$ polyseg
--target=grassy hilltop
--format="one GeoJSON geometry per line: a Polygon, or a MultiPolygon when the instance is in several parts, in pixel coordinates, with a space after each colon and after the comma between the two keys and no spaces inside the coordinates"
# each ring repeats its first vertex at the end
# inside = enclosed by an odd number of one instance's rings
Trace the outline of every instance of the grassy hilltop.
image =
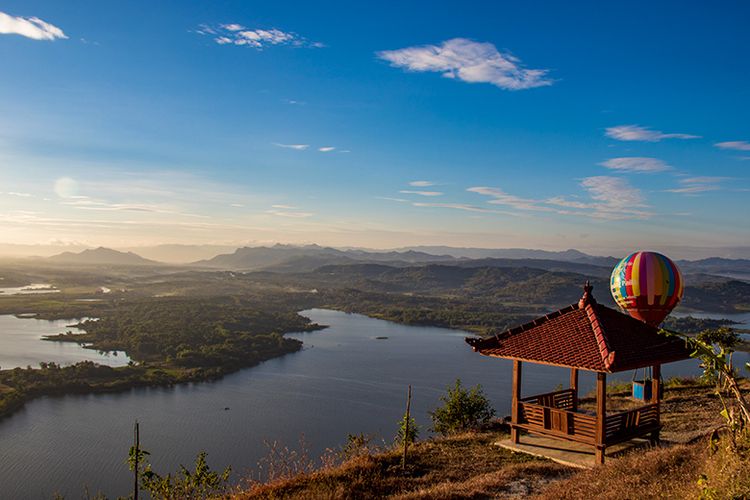
{"type": "MultiPolygon", "coordinates": [[[[668,383],[663,403],[663,447],[637,450],[590,470],[570,468],[548,460],[509,451],[492,444],[508,436],[502,427],[419,442],[410,449],[407,470],[401,472],[401,449],[371,450],[364,448],[355,456],[335,465],[317,470],[292,473],[290,468],[279,468],[283,473],[268,483],[255,483],[235,491],[229,496],[236,500],[265,499],[374,498],[418,499],[503,498],[577,499],[670,498],[679,499],[718,498],[746,498],[750,493],[750,438],[738,443],[735,449],[728,448],[729,437],[724,436],[712,449],[709,438],[712,430],[722,426],[721,404],[712,387],[701,385],[692,379],[668,383]]],[[[612,405],[627,404],[627,390],[611,394],[612,405]]],[[[743,389],[750,392],[750,383],[743,381],[743,389]]],[[[582,404],[594,404],[593,398],[582,404]]]]}

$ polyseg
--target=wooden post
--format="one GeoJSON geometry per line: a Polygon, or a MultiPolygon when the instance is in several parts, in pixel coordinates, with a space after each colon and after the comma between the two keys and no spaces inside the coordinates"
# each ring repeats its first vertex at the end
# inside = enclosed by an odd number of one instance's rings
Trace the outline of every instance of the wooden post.
{"type": "Polygon", "coordinates": [[[601,372],[597,372],[597,409],[596,432],[596,463],[600,464],[604,463],[606,444],[606,424],[606,373],[601,372]]]}
{"type": "MultiPolygon", "coordinates": [[[[652,392],[651,403],[656,405],[656,415],[657,423],[660,424],[660,403],[661,399],[660,395],[661,389],[661,374],[660,370],[661,366],[659,364],[652,366],[652,377],[651,386],[652,392]]],[[[651,434],[651,443],[655,445],[660,441],[659,431],[658,429],[651,434]]]]}
{"type": "Polygon", "coordinates": [[[522,362],[518,360],[513,360],[513,367],[512,390],[512,403],[511,426],[511,442],[517,445],[520,441],[519,429],[517,427],[520,421],[520,410],[519,401],[521,394],[522,362]]]}
{"type": "Polygon", "coordinates": [[[570,377],[570,387],[573,391],[572,411],[577,411],[578,399],[578,368],[571,368],[570,377]]]}
{"type": "Polygon", "coordinates": [[[133,496],[134,500],[138,500],[139,496],[139,484],[138,486],[139,478],[139,452],[140,454],[139,445],[139,424],[136,419],[134,427],[134,446],[135,450],[134,459],[134,491],[133,496]]]}
{"type": "Polygon", "coordinates": [[[407,400],[405,416],[405,420],[403,442],[402,470],[405,471],[406,467],[407,454],[409,439],[410,412],[410,405],[412,389],[410,384],[408,388],[407,400]]]}

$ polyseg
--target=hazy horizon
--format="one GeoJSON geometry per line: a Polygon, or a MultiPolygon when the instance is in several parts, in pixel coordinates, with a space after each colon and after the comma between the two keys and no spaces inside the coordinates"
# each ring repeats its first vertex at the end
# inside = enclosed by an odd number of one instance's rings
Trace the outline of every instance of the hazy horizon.
{"type": "MultiPolygon", "coordinates": [[[[446,245],[417,245],[401,247],[387,247],[383,248],[350,246],[322,245],[314,242],[289,243],[285,242],[263,242],[251,241],[232,244],[204,244],[200,245],[182,244],[166,244],[146,246],[134,246],[108,247],[104,245],[58,244],[21,245],[0,243],[0,258],[46,258],[65,252],[79,253],[83,251],[102,247],[124,252],[132,252],[144,258],[160,262],[176,264],[190,263],[211,258],[217,255],[233,253],[236,249],[246,247],[271,247],[275,245],[303,246],[316,245],[344,250],[358,250],[378,252],[396,251],[401,252],[412,249],[433,254],[449,253],[443,249],[466,250],[520,250],[558,252],[576,250],[592,256],[622,258],[632,251],[644,249],[588,249],[579,247],[563,248],[481,247],[465,247],[446,245]]],[[[750,259],[750,246],[745,247],[676,247],[646,248],[645,250],[659,251],[676,259],[697,260],[713,257],[732,259],[750,259]]]]}

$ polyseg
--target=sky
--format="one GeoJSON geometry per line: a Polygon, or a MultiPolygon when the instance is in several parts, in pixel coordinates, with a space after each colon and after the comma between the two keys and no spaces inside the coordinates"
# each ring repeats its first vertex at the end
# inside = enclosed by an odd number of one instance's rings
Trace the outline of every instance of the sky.
{"type": "Polygon", "coordinates": [[[624,255],[633,250],[690,247],[750,246],[750,29],[750,2],[399,2],[128,1],[1,0],[0,5],[0,244],[46,244],[127,247],[168,243],[209,244],[316,243],[324,245],[387,248],[423,245],[565,249],[624,255]]]}

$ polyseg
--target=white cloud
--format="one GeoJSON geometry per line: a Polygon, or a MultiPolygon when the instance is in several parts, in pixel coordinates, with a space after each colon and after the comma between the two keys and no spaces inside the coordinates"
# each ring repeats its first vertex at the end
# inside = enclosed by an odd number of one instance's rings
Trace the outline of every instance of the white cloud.
{"type": "Polygon", "coordinates": [[[664,190],[668,192],[692,195],[703,192],[716,191],[721,189],[720,183],[728,178],[725,177],[711,176],[701,176],[697,177],[684,178],[680,180],[681,187],[664,190]]]}
{"type": "Polygon", "coordinates": [[[245,206],[244,204],[238,203],[234,203],[230,204],[231,207],[242,208],[246,207],[245,206]]]}
{"type": "Polygon", "coordinates": [[[750,142],[744,141],[727,141],[725,142],[715,143],[714,146],[721,149],[725,149],[743,151],[750,151],[750,142]]]}
{"type": "Polygon", "coordinates": [[[272,205],[272,208],[278,209],[291,210],[295,210],[299,207],[292,206],[290,205],[278,204],[274,204],[276,205],[272,205]]]}
{"type": "Polygon", "coordinates": [[[467,191],[493,198],[488,203],[492,204],[505,205],[524,210],[543,211],[547,211],[551,210],[550,208],[538,205],[538,200],[527,199],[505,193],[502,189],[491,187],[479,186],[481,187],[469,187],[467,191]]]}
{"type": "Polygon", "coordinates": [[[563,215],[582,216],[613,220],[617,219],[648,218],[651,214],[643,210],[643,197],[639,190],[630,186],[623,178],[603,176],[584,178],[580,184],[587,192],[592,201],[571,200],[561,196],[553,197],[543,200],[533,200],[509,194],[498,188],[490,187],[474,187],[467,189],[467,191],[491,197],[488,203],[506,205],[521,210],[547,212],[552,212],[563,215]]]}
{"type": "Polygon", "coordinates": [[[297,150],[305,150],[309,148],[309,145],[305,144],[291,144],[273,143],[274,146],[285,148],[297,150]]]}
{"type": "Polygon", "coordinates": [[[400,193],[405,194],[410,194],[424,196],[440,196],[444,194],[444,193],[436,191],[431,191],[411,190],[401,190],[400,193]]]}
{"type": "Polygon", "coordinates": [[[330,152],[335,150],[337,148],[329,146],[328,146],[326,147],[322,147],[318,148],[318,151],[323,152],[330,152]]]}
{"type": "Polygon", "coordinates": [[[697,185],[691,185],[678,188],[669,189],[664,191],[675,193],[686,194],[693,194],[710,191],[715,191],[720,189],[718,185],[699,184],[697,185]]]}
{"type": "Polygon", "coordinates": [[[635,141],[658,142],[664,139],[695,139],[700,138],[700,136],[681,133],[664,133],[660,131],[651,129],[637,125],[622,125],[606,128],[605,135],[611,138],[622,141],[635,141]]]}
{"type": "Polygon", "coordinates": [[[376,196],[375,198],[378,199],[392,201],[404,203],[409,201],[409,200],[401,198],[389,197],[376,196]]]}
{"type": "Polygon", "coordinates": [[[272,215],[281,217],[294,218],[306,218],[314,216],[314,213],[304,212],[298,212],[279,210],[269,210],[265,213],[272,215]]]}
{"type": "Polygon", "coordinates": [[[389,62],[393,66],[417,72],[439,72],[448,78],[456,78],[469,83],[489,83],[503,89],[518,90],[551,85],[553,81],[547,77],[548,70],[523,68],[519,59],[508,53],[500,53],[492,43],[480,43],[464,38],[454,38],[437,45],[414,46],[396,50],[389,50],[377,52],[378,57],[389,62]]]}
{"type": "Polygon", "coordinates": [[[624,179],[618,177],[602,176],[595,176],[582,179],[581,185],[589,192],[591,198],[604,204],[607,207],[600,207],[598,208],[625,209],[633,207],[643,206],[644,199],[641,193],[638,189],[633,187],[624,179]]]}
{"type": "Polygon", "coordinates": [[[648,157],[621,157],[607,160],[599,164],[609,169],[622,172],[639,173],[653,173],[667,171],[672,169],[670,166],[660,159],[648,157]]]}
{"type": "Polygon", "coordinates": [[[36,17],[16,17],[0,12],[0,34],[15,34],[36,40],[45,40],[66,39],[68,38],[61,29],[36,17]]]}
{"type": "Polygon", "coordinates": [[[313,47],[317,48],[325,46],[318,42],[311,42],[295,33],[283,31],[275,28],[269,29],[249,29],[237,23],[230,23],[216,26],[201,25],[195,32],[202,35],[208,35],[214,37],[214,41],[220,45],[230,45],[245,46],[258,49],[262,49],[271,46],[313,47]]]}
{"type": "Polygon", "coordinates": [[[21,192],[11,192],[13,191],[9,192],[1,193],[11,196],[28,198],[33,196],[29,193],[21,192]]]}
{"type": "Polygon", "coordinates": [[[424,180],[419,180],[417,181],[413,181],[409,182],[409,185],[415,187],[428,187],[436,185],[433,182],[424,180]]]}
{"type": "Polygon", "coordinates": [[[514,216],[518,216],[521,214],[503,211],[484,208],[466,204],[454,203],[435,203],[415,202],[411,204],[416,207],[437,208],[445,208],[465,211],[483,213],[491,213],[514,216]]]}
{"type": "Polygon", "coordinates": [[[691,184],[700,183],[718,183],[728,179],[728,177],[714,176],[701,176],[697,177],[693,177],[681,179],[681,183],[691,184]]]}

